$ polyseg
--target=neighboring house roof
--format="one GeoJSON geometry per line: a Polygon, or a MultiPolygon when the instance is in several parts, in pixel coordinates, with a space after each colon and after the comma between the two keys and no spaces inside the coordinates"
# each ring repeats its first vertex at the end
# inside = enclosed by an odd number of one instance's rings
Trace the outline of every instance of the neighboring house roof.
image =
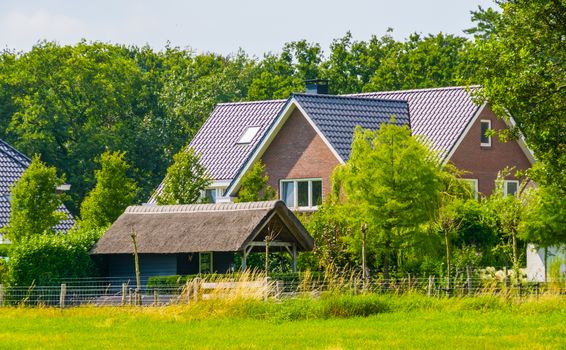
{"type": "Polygon", "coordinates": [[[382,123],[388,122],[395,116],[396,123],[409,125],[409,112],[407,102],[398,100],[365,98],[350,96],[319,95],[311,94],[295,94],[291,96],[298,102],[299,107],[314,123],[326,138],[334,149],[339,155],[342,161],[347,161],[350,154],[354,128],[359,125],[363,128],[377,130],[382,123]]]}
{"type": "MultiPolygon", "coordinates": [[[[13,183],[17,181],[25,170],[29,167],[31,160],[4,141],[0,139],[0,227],[6,226],[9,222],[11,208],[10,201],[10,188],[13,183]]],[[[75,224],[72,216],[63,205],[59,210],[67,214],[68,219],[60,222],[55,228],[56,230],[66,232],[75,224]]]]}
{"type": "Polygon", "coordinates": [[[469,88],[463,87],[453,87],[422,89],[354,94],[349,96],[359,96],[369,98],[404,100],[408,101],[409,105],[412,132],[416,135],[421,135],[432,144],[432,148],[439,152],[440,159],[445,160],[458,143],[460,139],[477,114],[481,111],[483,105],[479,105],[474,101],[472,93],[480,87],[473,86],[469,88]]]}
{"type": "Polygon", "coordinates": [[[313,240],[301,223],[282,201],[267,201],[262,202],[150,206],[130,206],[113,224],[91,250],[91,254],[99,255],[110,254],[130,254],[134,251],[131,235],[135,231],[138,253],[154,253],[163,254],[209,252],[236,252],[254,248],[253,242],[263,242],[268,231],[275,229],[278,233],[274,241],[288,242],[297,244],[297,249],[304,251],[313,249],[313,240]]]}

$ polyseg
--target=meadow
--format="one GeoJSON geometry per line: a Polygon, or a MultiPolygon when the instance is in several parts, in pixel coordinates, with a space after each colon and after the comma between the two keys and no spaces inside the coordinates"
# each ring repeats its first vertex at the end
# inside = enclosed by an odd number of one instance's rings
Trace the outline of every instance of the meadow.
{"type": "Polygon", "coordinates": [[[127,348],[187,348],[210,349],[228,348],[239,349],[366,349],[385,348],[460,349],[495,348],[566,349],[566,298],[558,296],[542,296],[538,299],[508,300],[500,297],[484,296],[457,298],[431,298],[419,295],[387,296],[370,294],[353,296],[349,295],[314,298],[299,298],[282,301],[234,300],[218,300],[202,301],[188,305],[178,305],[158,307],[102,307],[88,306],[64,309],[50,308],[0,308],[0,349],[43,348],[47,349],[74,348],[88,349],[127,348]]]}

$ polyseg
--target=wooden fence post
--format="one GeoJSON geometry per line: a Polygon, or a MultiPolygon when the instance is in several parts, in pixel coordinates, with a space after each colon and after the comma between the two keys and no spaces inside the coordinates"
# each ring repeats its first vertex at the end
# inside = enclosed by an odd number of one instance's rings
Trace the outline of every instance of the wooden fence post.
{"type": "Polygon", "coordinates": [[[154,305],[157,306],[158,304],[158,293],[157,289],[154,289],[154,305]]]}
{"type": "Polygon", "coordinates": [[[193,280],[193,290],[194,296],[193,294],[194,301],[198,301],[200,285],[200,279],[201,278],[197,277],[193,280]]]}
{"type": "Polygon", "coordinates": [[[60,308],[65,308],[66,289],[66,285],[64,282],[62,285],[61,283],[60,296],[59,302],[60,308]]]}
{"type": "Polygon", "coordinates": [[[126,305],[127,291],[127,285],[126,283],[122,283],[122,306],[124,306],[126,305]]]}
{"type": "Polygon", "coordinates": [[[1,308],[4,304],[4,288],[3,284],[0,284],[0,306],[1,308]]]}
{"type": "Polygon", "coordinates": [[[467,283],[467,293],[468,295],[471,294],[472,290],[472,282],[470,269],[469,265],[466,265],[467,283]]]}
{"type": "Polygon", "coordinates": [[[264,280],[264,301],[267,301],[269,296],[269,291],[270,277],[265,277],[264,280]]]}
{"type": "Polygon", "coordinates": [[[281,299],[282,294],[284,286],[284,285],[283,281],[279,280],[277,280],[276,283],[276,297],[277,299],[281,299]]]}
{"type": "Polygon", "coordinates": [[[504,269],[504,277],[505,293],[505,297],[509,297],[510,292],[509,287],[509,283],[508,270],[506,266],[504,269]]]}
{"type": "Polygon", "coordinates": [[[133,305],[133,297],[132,288],[129,288],[128,292],[129,304],[130,306],[133,305]]]}
{"type": "Polygon", "coordinates": [[[427,294],[429,297],[432,295],[433,282],[433,277],[431,274],[428,279],[428,283],[427,294]]]}

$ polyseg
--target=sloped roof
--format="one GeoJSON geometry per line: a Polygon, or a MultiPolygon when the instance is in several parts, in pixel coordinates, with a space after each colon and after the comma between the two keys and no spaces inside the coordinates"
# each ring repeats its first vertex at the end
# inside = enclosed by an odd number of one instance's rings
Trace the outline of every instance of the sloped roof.
{"type": "MultiPolygon", "coordinates": [[[[11,208],[10,201],[10,186],[19,179],[23,172],[29,167],[31,160],[4,141],[0,139],[0,227],[6,226],[9,222],[11,208]]],[[[67,214],[68,219],[60,222],[55,228],[56,230],[65,232],[71,228],[74,223],[73,217],[63,205],[59,210],[67,214]]]]}
{"type": "Polygon", "coordinates": [[[374,92],[350,95],[370,98],[404,100],[408,101],[411,121],[412,134],[424,136],[427,141],[431,142],[433,148],[438,152],[443,161],[458,141],[473,117],[481,107],[475,103],[471,94],[480,87],[473,86],[469,88],[463,87],[452,87],[408,90],[381,92],[374,92]]]}
{"type": "Polygon", "coordinates": [[[319,95],[313,94],[293,94],[294,98],[323,134],[344,161],[348,160],[350,155],[353,132],[357,125],[367,129],[379,129],[380,125],[390,121],[394,116],[397,124],[409,124],[409,111],[407,102],[398,100],[366,98],[351,96],[319,95]]]}
{"type": "Polygon", "coordinates": [[[134,251],[131,235],[135,231],[139,253],[155,253],[162,254],[203,252],[242,251],[252,241],[262,241],[268,226],[275,224],[279,233],[274,240],[288,242],[296,242],[298,250],[312,250],[314,241],[301,223],[282,201],[183,205],[145,206],[130,206],[113,224],[91,250],[91,254],[130,254],[134,251]]]}

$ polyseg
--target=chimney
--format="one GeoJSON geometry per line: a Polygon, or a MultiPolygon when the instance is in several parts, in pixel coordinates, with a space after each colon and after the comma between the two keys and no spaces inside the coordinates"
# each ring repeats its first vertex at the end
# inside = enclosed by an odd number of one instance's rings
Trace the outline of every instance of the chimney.
{"type": "Polygon", "coordinates": [[[309,94],[328,94],[328,86],[329,80],[325,79],[313,79],[311,80],[305,80],[306,88],[306,93],[309,94]]]}

